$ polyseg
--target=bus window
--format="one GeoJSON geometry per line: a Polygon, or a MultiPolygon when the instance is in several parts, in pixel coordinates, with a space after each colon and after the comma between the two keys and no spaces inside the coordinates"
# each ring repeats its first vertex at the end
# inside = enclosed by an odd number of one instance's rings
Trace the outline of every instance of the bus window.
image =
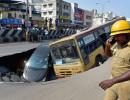
{"type": "Polygon", "coordinates": [[[78,53],[77,52],[76,45],[72,42],[68,42],[70,43],[62,43],[54,47],[52,47],[52,53],[54,57],[54,63],[57,64],[65,64],[74,62],[76,58],[77,60],[78,57],[78,53]]]}
{"type": "Polygon", "coordinates": [[[98,31],[99,35],[101,35],[105,33],[105,30],[103,28],[99,28],[98,31]]]}
{"type": "Polygon", "coordinates": [[[88,54],[89,54],[88,46],[83,46],[80,48],[82,57],[85,65],[86,64],[90,61],[89,60],[88,54]]]}
{"type": "Polygon", "coordinates": [[[97,42],[95,41],[94,41],[88,45],[89,49],[89,53],[93,52],[98,46],[97,42]]]}
{"type": "Polygon", "coordinates": [[[96,31],[94,31],[94,35],[97,40],[99,37],[98,32],[96,31]]]}

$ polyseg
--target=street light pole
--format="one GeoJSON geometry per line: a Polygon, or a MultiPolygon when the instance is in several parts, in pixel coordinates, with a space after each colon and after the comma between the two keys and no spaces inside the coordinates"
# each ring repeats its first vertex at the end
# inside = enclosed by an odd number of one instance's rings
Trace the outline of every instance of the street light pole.
{"type": "Polygon", "coordinates": [[[29,33],[28,35],[29,29],[29,13],[28,15],[29,9],[29,2],[30,1],[26,0],[26,41],[28,41],[28,37],[29,33]]]}
{"type": "Polygon", "coordinates": [[[26,26],[28,31],[28,25],[29,27],[28,23],[29,25],[29,13],[28,15],[29,9],[29,2],[30,1],[26,0],[26,23],[27,25],[26,26]]]}

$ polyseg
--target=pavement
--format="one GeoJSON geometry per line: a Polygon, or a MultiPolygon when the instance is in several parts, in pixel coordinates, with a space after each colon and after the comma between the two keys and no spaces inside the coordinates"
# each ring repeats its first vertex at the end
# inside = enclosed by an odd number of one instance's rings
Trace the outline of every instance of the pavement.
{"type": "Polygon", "coordinates": [[[1,91],[0,92],[0,100],[39,100],[103,100],[104,94],[106,92],[99,87],[99,83],[103,80],[108,79],[110,75],[110,65],[111,59],[108,59],[105,63],[98,67],[92,69],[88,71],[84,72],[80,74],[75,75],[71,77],[56,80],[47,82],[33,83],[4,83],[0,84],[0,90],[3,90],[1,91]]]}

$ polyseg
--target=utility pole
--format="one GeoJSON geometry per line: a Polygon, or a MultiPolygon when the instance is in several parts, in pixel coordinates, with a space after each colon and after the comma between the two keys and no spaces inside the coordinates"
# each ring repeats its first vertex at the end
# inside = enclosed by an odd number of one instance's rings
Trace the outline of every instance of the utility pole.
{"type": "Polygon", "coordinates": [[[26,0],[26,26],[28,31],[29,21],[29,13],[28,15],[29,9],[29,2],[30,1],[26,0]]]}
{"type": "Polygon", "coordinates": [[[26,0],[26,18],[25,16],[26,20],[26,24],[25,22],[26,26],[25,24],[26,28],[26,41],[28,41],[28,39],[29,33],[28,35],[29,29],[29,13],[28,15],[29,9],[29,2],[30,1],[26,0]]]}

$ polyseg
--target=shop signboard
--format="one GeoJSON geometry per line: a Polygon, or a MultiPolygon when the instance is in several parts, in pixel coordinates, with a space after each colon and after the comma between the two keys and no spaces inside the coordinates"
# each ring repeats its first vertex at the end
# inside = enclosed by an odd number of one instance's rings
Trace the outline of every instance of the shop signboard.
{"type": "Polygon", "coordinates": [[[74,20],[79,21],[84,21],[84,10],[83,10],[79,8],[76,8],[75,6],[74,19],[74,20]]]}
{"type": "Polygon", "coordinates": [[[4,18],[0,20],[0,23],[3,24],[14,24],[21,25],[22,23],[22,19],[12,18],[4,18]]]}

